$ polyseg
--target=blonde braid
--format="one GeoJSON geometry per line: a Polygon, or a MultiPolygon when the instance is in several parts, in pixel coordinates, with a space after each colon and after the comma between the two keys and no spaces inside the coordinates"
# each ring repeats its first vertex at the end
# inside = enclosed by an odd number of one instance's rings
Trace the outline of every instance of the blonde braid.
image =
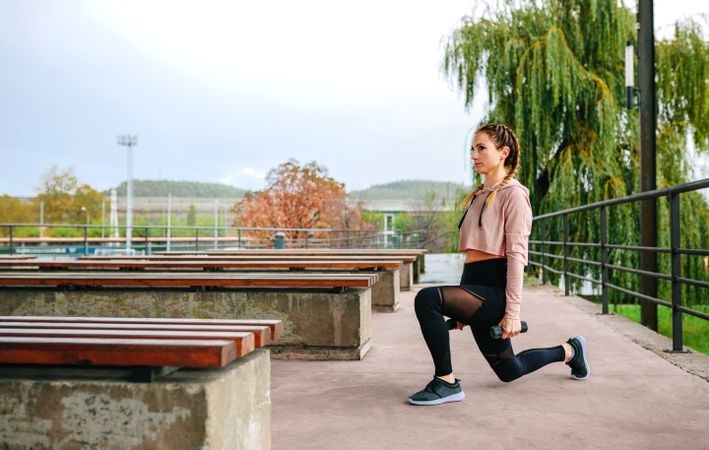
{"type": "Polygon", "coordinates": [[[484,186],[484,183],[482,183],[474,190],[467,194],[460,207],[466,210],[476,193],[481,190],[484,186]]]}

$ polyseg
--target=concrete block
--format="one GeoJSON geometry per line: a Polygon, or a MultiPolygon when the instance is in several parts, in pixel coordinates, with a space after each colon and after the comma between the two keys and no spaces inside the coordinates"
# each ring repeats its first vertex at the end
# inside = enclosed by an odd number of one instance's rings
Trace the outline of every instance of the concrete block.
{"type": "Polygon", "coordinates": [[[76,289],[68,290],[6,289],[0,290],[0,315],[83,316],[242,319],[278,319],[284,321],[285,335],[269,346],[276,358],[294,358],[324,360],[331,359],[360,360],[369,349],[371,342],[371,289],[349,289],[342,292],[328,289],[254,289],[231,290],[137,289],[76,289]]]}
{"type": "Polygon", "coordinates": [[[372,286],[372,309],[378,311],[391,312],[396,311],[399,307],[400,281],[400,274],[402,269],[388,270],[379,272],[379,281],[372,286]]]}
{"type": "Polygon", "coordinates": [[[414,262],[404,262],[400,271],[400,291],[406,291],[410,290],[412,285],[415,281],[414,280],[415,273],[414,266],[414,262]]]}
{"type": "Polygon", "coordinates": [[[268,349],[259,349],[223,368],[206,370],[184,369],[150,383],[133,383],[125,381],[129,372],[123,369],[59,366],[0,366],[0,447],[16,449],[50,448],[58,450],[84,448],[123,449],[270,449],[271,441],[270,360],[268,349]]]}

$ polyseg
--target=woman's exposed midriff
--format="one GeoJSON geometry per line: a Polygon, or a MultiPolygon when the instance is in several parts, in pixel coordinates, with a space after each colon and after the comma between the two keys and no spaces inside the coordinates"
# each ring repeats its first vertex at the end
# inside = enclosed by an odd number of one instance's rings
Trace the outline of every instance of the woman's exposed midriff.
{"type": "Polygon", "coordinates": [[[476,250],[470,249],[465,251],[466,254],[465,263],[469,263],[491,259],[504,258],[503,256],[493,254],[476,250]]]}

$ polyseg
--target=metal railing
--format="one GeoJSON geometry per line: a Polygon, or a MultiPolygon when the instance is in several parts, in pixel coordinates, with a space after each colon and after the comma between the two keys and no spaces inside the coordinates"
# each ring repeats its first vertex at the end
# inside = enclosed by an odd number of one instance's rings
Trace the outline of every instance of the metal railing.
{"type": "Polygon", "coordinates": [[[537,246],[538,250],[529,251],[529,265],[542,268],[542,284],[547,282],[547,271],[563,276],[565,295],[569,296],[570,282],[571,278],[601,286],[602,314],[608,314],[608,289],[672,309],[672,351],[679,352],[683,350],[683,340],[682,317],[686,314],[709,321],[709,314],[686,307],[682,305],[682,284],[705,288],[709,288],[709,282],[681,277],[681,255],[690,255],[709,256],[709,249],[686,249],[680,247],[680,203],[679,194],[709,187],[709,178],[667,188],[649,191],[537,216],[533,219],[540,224],[539,240],[529,240],[530,246],[537,246]],[[670,248],[611,244],[608,240],[608,208],[612,206],[669,196],[670,210],[670,248]],[[609,263],[609,249],[663,253],[669,253],[671,257],[671,275],[615,265],[609,263]],[[609,282],[609,270],[613,270],[671,281],[671,302],[629,290],[609,282]],[[569,219],[572,215],[591,210],[598,210],[600,226],[600,242],[569,242],[569,219]],[[559,217],[563,219],[563,241],[546,241],[546,220],[559,217]],[[568,255],[572,247],[588,247],[600,249],[600,261],[573,258],[568,255]],[[601,279],[597,280],[568,270],[570,262],[600,267],[601,279]],[[550,267],[549,259],[561,260],[563,269],[559,270],[550,267]],[[550,246],[562,247],[562,255],[547,252],[550,246]],[[532,256],[539,257],[542,261],[532,261],[532,256]]]}
{"type": "Polygon", "coordinates": [[[157,251],[200,251],[223,248],[266,248],[281,245],[292,248],[418,248],[426,235],[421,230],[406,232],[388,232],[372,229],[273,228],[174,226],[133,226],[130,248],[126,248],[125,226],[118,227],[119,236],[106,236],[109,227],[90,224],[32,224],[0,223],[0,254],[50,254],[95,253],[104,254],[139,253],[150,254],[157,251]],[[278,234],[283,236],[279,243],[278,234]]]}

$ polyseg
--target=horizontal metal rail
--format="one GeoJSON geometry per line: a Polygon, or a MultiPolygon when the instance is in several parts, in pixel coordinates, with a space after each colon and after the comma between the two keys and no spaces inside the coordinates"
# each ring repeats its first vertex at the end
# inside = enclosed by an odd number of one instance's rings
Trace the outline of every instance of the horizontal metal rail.
{"type": "Polygon", "coordinates": [[[545,244],[558,245],[562,245],[562,247],[565,243],[562,241],[551,241],[533,240],[529,240],[529,243],[538,244],[545,244]]]}
{"type": "Polygon", "coordinates": [[[688,249],[678,248],[674,251],[679,254],[692,255],[709,256],[709,250],[693,249],[688,249]]]}
{"type": "Polygon", "coordinates": [[[665,306],[672,307],[672,303],[664,300],[659,299],[643,294],[630,290],[626,289],[610,283],[606,283],[606,286],[617,291],[622,292],[628,295],[657,304],[660,304],[665,306]]]}
{"type": "Polygon", "coordinates": [[[563,275],[564,272],[562,271],[557,270],[537,262],[529,260],[528,263],[534,266],[540,267],[553,273],[560,274],[558,275],[563,275]]]}
{"type": "Polygon", "coordinates": [[[702,281],[698,280],[689,279],[681,277],[676,277],[676,281],[680,283],[683,283],[688,285],[692,285],[700,287],[709,288],[709,282],[702,281]]]}
{"type": "Polygon", "coordinates": [[[648,247],[638,246],[619,245],[613,244],[606,244],[606,247],[613,249],[629,250],[640,251],[645,251],[663,253],[670,253],[673,251],[669,248],[648,247]]]}
{"type": "Polygon", "coordinates": [[[600,262],[595,261],[591,260],[579,259],[580,258],[567,257],[567,260],[570,261],[585,264],[600,266],[603,264],[600,262]]]}
{"type": "Polygon", "coordinates": [[[567,242],[566,244],[570,246],[583,247],[589,247],[600,248],[602,244],[598,243],[597,243],[577,242],[567,242]]]}
{"type": "Polygon", "coordinates": [[[684,306],[677,306],[676,309],[684,313],[691,314],[689,315],[707,320],[709,320],[709,314],[708,314],[688,308],[684,306]]]}
{"type": "Polygon", "coordinates": [[[620,266],[608,264],[606,266],[607,268],[624,272],[636,274],[640,275],[644,275],[660,279],[668,280],[672,281],[672,276],[664,274],[636,269],[620,266]]]}
{"type": "Polygon", "coordinates": [[[595,284],[602,284],[602,282],[594,279],[578,275],[574,273],[569,272],[568,275],[575,278],[595,284]]]}

